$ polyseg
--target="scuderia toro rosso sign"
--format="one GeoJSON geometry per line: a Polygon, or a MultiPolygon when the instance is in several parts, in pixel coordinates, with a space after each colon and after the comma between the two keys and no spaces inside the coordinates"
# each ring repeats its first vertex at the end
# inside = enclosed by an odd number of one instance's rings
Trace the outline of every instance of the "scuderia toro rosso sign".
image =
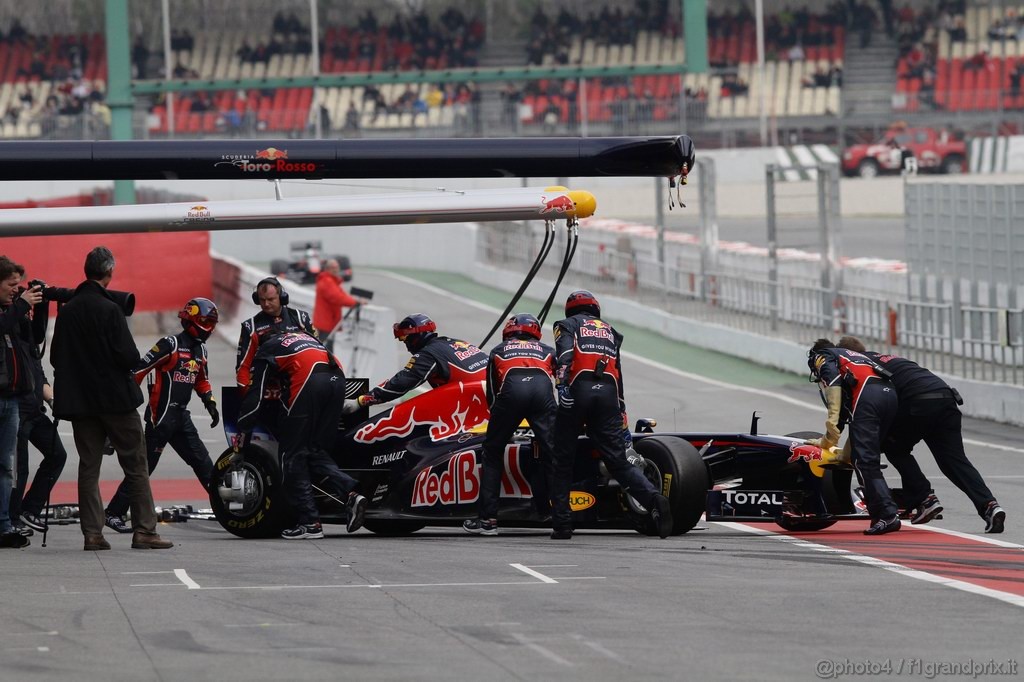
{"type": "Polygon", "coordinates": [[[259,149],[251,154],[224,154],[214,165],[218,167],[233,166],[245,174],[276,173],[293,173],[297,174],[315,172],[318,168],[317,164],[309,161],[290,159],[288,150],[271,147],[259,149]]]}

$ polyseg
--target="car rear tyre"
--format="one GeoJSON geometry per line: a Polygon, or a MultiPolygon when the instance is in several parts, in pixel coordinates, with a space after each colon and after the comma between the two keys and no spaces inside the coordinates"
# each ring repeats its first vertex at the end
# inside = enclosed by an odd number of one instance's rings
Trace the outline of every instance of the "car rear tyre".
{"type": "Polygon", "coordinates": [[[858,167],[858,175],[862,178],[876,178],[879,174],[879,166],[877,162],[871,159],[866,159],[861,161],[858,167]]]}
{"type": "Polygon", "coordinates": [[[248,539],[278,537],[282,530],[294,523],[295,516],[286,499],[281,472],[275,457],[265,450],[250,445],[243,452],[242,464],[232,466],[229,459],[234,451],[228,449],[216,461],[211,482],[210,501],[215,518],[229,532],[239,537],[248,539]],[[231,509],[229,503],[222,498],[219,490],[221,486],[232,488],[232,471],[238,471],[240,477],[239,508],[231,509]]]}
{"type": "MultiPolygon", "coordinates": [[[[680,438],[663,436],[649,436],[635,442],[634,449],[645,458],[644,474],[657,490],[668,499],[673,519],[672,535],[683,534],[692,529],[698,522],[705,510],[709,478],[707,469],[699,452],[688,442],[680,438]]],[[[649,517],[631,509],[631,515],[640,533],[653,536],[658,534],[649,517]]]]}
{"type": "Polygon", "coordinates": [[[942,171],[946,174],[962,174],[965,170],[965,158],[958,156],[950,156],[945,159],[942,164],[942,171]]]}
{"type": "Polygon", "coordinates": [[[364,522],[363,527],[378,535],[389,537],[405,536],[413,533],[425,527],[425,523],[414,521],[388,520],[374,520],[368,519],[364,522]]]}

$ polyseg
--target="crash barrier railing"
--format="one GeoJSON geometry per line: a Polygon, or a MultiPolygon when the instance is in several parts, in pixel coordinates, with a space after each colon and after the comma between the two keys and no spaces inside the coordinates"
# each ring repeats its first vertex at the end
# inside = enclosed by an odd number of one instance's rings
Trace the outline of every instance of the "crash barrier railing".
{"type": "MultiPolygon", "coordinates": [[[[786,278],[774,283],[760,273],[715,271],[701,275],[698,259],[680,259],[679,265],[661,264],[652,256],[581,243],[565,279],[566,283],[638,301],[684,317],[786,339],[809,346],[814,339],[825,336],[834,340],[845,334],[857,336],[871,349],[905,356],[936,371],[978,380],[1017,383],[1024,377],[1024,310],[971,306],[891,298],[846,289],[835,291],[805,280],[786,278]]],[[[478,244],[480,260],[496,265],[529,264],[540,245],[530,229],[510,229],[508,223],[499,228],[489,226],[483,229],[478,244]]],[[[558,269],[553,258],[541,273],[553,279],[558,269]]]]}

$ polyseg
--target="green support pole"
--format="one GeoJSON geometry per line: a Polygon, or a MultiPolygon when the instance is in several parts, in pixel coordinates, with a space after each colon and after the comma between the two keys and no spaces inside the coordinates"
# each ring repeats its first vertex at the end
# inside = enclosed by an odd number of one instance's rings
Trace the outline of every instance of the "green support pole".
{"type": "Polygon", "coordinates": [[[708,71],[707,40],[707,0],[680,0],[682,7],[685,49],[686,71],[692,73],[704,73],[708,71]]]}
{"type": "MultiPolygon", "coordinates": [[[[111,110],[112,119],[111,128],[111,136],[113,140],[131,140],[133,136],[132,120],[133,110],[133,102],[131,90],[131,67],[128,10],[128,0],[105,0],[105,25],[108,73],[107,86],[107,103],[111,110]]],[[[133,180],[114,180],[114,204],[135,204],[135,188],[133,180]]]]}

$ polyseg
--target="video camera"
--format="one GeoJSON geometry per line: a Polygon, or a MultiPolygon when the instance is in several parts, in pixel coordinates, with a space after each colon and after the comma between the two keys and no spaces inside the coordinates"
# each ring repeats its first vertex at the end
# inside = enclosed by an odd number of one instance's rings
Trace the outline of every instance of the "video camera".
{"type": "MultiPolygon", "coordinates": [[[[44,304],[50,301],[55,301],[59,303],[65,303],[71,300],[75,294],[75,289],[49,286],[43,281],[36,278],[28,282],[29,288],[40,286],[44,304]]],[[[135,307],[135,297],[133,293],[107,289],[107,293],[122,310],[127,318],[133,314],[135,307]]]]}

